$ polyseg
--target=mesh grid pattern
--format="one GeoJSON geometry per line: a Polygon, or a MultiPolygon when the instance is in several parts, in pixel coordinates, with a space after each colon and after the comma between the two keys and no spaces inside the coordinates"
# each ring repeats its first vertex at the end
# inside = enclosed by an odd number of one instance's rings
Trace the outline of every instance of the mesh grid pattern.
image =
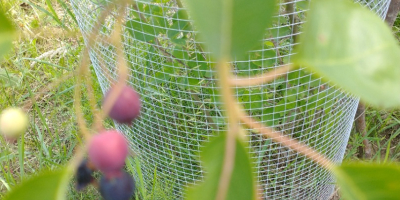
{"type": "MultiPolygon", "coordinates": [[[[150,190],[153,185],[154,172],[157,176],[157,181],[166,195],[155,198],[164,199],[181,199],[183,186],[202,179],[202,172],[198,162],[198,155],[201,145],[217,132],[225,129],[221,106],[218,100],[219,96],[212,65],[207,52],[203,51],[199,43],[193,39],[196,32],[192,30],[191,21],[184,17],[183,10],[176,1],[159,0],[154,3],[138,1],[137,6],[128,9],[127,25],[123,34],[126,57],[131,71],[129,82],[141,95],[143,107],[140,119],[130,127],[116,124],[117,128],[125,133],[130,141],[131,147],[138,155],[146,187],[150,190]]],[[[264,123],[311,146],[335,162],[341,162],[347,143],[358,102],[358,99],[348,95],[302,69],[297,69],[272,82],[258,86],[236,88],[236,97],[250,115],[264,123]]],[[[248,137],[262,194],[265,199],[328,199],[334,189],[334,180],[331,174],[303,156],[249,130],[248,137]]],[[[271,70],[276,67],[290,62],[293,46],[297,44],[295,38],[300,32],[309,1],[305,0],[279,0],[279,14],[275,18],[273,27],[267,30],[264,38],[258,47],[248,53],[248,59],[233,61],[235,75],[250,76],[271,70]]],[[[103,92],[107,91],[111,81],[117,80],[114,48],[104,40],[99,39],[89,54],[103,92]]],[[[85,40],[102,7],[101,1],[87,0],[71,0],[72,5],[85,40]]],[[[386,15],[390,0],[361,0],[359,1],[382,17],[386,15]]],[[[114,19],[108,18],[101,31],[101,35],[110,35],[114,19]]]]}

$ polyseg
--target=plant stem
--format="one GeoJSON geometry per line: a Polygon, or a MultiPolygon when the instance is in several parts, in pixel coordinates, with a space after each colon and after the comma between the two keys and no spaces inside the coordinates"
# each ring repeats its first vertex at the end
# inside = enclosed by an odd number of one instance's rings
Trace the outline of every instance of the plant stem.
{"type": "Polygon", "coordinates": [[[239,119],[249,127],[257,130],[269,138],[285,146],[302,154],[315,162],[324,168],[328,170],[332,170],[334,164],[327,158],[310,147],[302,143],[295,139],[289,137],[283,134],[282,132],[276,131],[271,128],[265,126],[261,123],[256,121],[246,114],[242,110],[238,113],[239,119]]]}
{"type": "Polygon", "coordinates": [[[275,79],[281,75],[284,75],[291,70],[293,66],[291,64],[287,64],[274,69],[271,71],[266,72],[260,75],[244,78],[237,77],[230,80],[230,84],[233,86],[242,87],[258,85],[266,83],[271,81],[275,79]]]}
{"type": "Polygon", "coordinates": [[[126,82],[129,76],[129,70],[124,56],[122,40],[121,38],[123,18],[123,12],[126,4],[122,4],[124,5],[120,7],[113,32],[110,38],[112,42],[116,49],[117,59],[116,65],[118,66],[118,82],[112,85],[113,89],[109,95],[110,95],[106,102],[104,102],[102,112],[101,110],[100,115],[94,126],[99,128],[102,127],[102,123],[112,108],[114,104],[121,92],[123,88],[126,84],[126,82]]]}
{"type": "Polygon", "coordinates": [[[232,75],[230,71],[230,67],[228,63],[228,59],[221,59],[217,65],[217,70],[222,99],[222,102],[224,106],[225,114],[227,117],[228,128],[226,134],[227,134],[225,148],[224,156],[223,167],[218,187],[216,199],[219,200],[225,200],[229,185],[234,165],[236,148],[236,138],[239,132],[239,120],[236,110],[237,104],[233,97],[233,91],[229,83],[232,75]]]}

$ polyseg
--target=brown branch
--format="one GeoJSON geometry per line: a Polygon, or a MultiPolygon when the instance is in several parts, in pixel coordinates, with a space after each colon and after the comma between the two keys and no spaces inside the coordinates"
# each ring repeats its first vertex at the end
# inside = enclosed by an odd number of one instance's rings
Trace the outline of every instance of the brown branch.
{"type": "Polygon", "coordinates": [[[230,84],[233,86],[242,87],[258,85],[269,82],[273,80],[279,76],[283,75],[290,71],[293,66],[291,64],[287,64],[274,69],[263,74],[251,77],[243,78],[237,77],[230,80],[230,84]]]}
{"type": "MultiPolygon", "coordinates": [[[[355,118],[355,123],[356,131],[360,133],[364,139],[363,140],[363,146],[360,146],[358,149],[359,154],[358,155],[359,158],[364,158],[368,159],[372,158],[372,149],[371,145],[368,140],[367,138],[366,140],[367,133],[365,119],[365,106],[361,101],[358,105],[355,118]]],[[[392,27],[394,22],[396,19],[400,9],[400,0],[392,0],[389,6],[388,12],[386,16],[385,21],[388,25],[390,27],[392,27]]]]}
{"type": "Polygon", "coordinates": [[[278,48],[278,43],[272,38],[271,42],[273,43],[275,49],[277,54],[278,62],[279,65],[283,65],[284,63],[283,59],[280,53],[279,46],[278,48]]]}
{"type": "Polygon", "coordinates": [[[372,149],[371,145],[366,137],[367,137],[367,133],[365,119],[365,105],[361,102],[359,102],[356,113],[355,123],[356,131],[361,134],[364,139],[363,140],[363,146],[360,146],[358,149],[359,154],[358,155],[359,158],[364,158],[368,159],[372,158],[372,149]]]}
{"type": "Polygon", "coordinates": [[[292,27],[293,43],[295,44],[297,40],[297,35],[296,35],[298,32],[298,24],[296,24],[297,19],[295,11],[295,2],[292,2],[292,0],[287,0],[285,1],[289,4],[286,5],[286,10],[289,14],[289,20],[292,25],[292,27]]]}
{"type": "Polygon", "coordinates": [[[134,10],[136,10],[139,16],[142,21],[143,22],[148,23],[148,20],[147,19],[141,11],[140,13],[139,7],[138,9],[136,2],[133,6],[134,10]]]}
{"type": "Polygon", "coordinates": [[[395,21],[400,10],[400,0],[391,0],[387,14],[385,20],[389,27],[392,27],[395,21]]]}

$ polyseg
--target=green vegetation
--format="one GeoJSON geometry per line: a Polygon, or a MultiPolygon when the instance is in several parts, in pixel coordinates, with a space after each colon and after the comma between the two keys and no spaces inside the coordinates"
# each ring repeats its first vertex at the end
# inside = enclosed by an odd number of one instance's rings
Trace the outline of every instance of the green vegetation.
{"type": "MultiPolygon", "coordinates": [[[[24,136],[17,144],[10,144],[0,138],[0,199],[11,188],[28,177],[44,170],[51,170],[65,163],[71,158],[74,148],[83,141],[77,130],[73,106],[74,79],[70,78],[64,81],[57,87],[41,98],[31,101],[40,90],[74,70],[77,66],[84,43],[68,1],[31,0],[23,3],[17,0],[0,0],[0,6],[14,22],[19,34],[13,45],[13,50],[0,63],[0,110],[10,106],[25,106],[29,111],[31,121],[28,132],[24,136]]],[[[399,161],[400,151],[400,110],[386,111],[367,109],[366,116],[367,120],[368,138],[371,142],[375,152],[372,160],[383,162],[399,161]]],[[[194,73],[196,71],[184,70],[176,72],[175,67],[183,64],[177,60],[148,73],[156,73],[162,71],[167,73],[154,74],[154,91],[158,90],[156,84],[166,84],[170,82],[184,83],[188,85],[187,91],[196,90],[203,82],[199,79],[181,79],[175,74],[194,73]],[[170,72],[169,76],[165,75],[170,72]]],[[[345,157],[346,160],[357,160],[357,149],[362,145],[363,138],[353,130],[345,157]]],[[[68,191],[68,199],[99,199],[99,193],[94,188],[90,187],[82,193],[76,192],[72,181],[68,191]]],[[[186,55],[182,53],[182,38],[177,38],[178,33],[171,32],[165,32],[176,45],[172,54],[177,58],[186,59],[190,56],[202,57],[199,55],[186,55]]],[[[145,189],[145,185],[138,189],[139,195],[144,198],[169,196],[156,189],[172,187],[169,185],[160,185],[154,177],[154,189],[150,195],[145,189]]],[[[261,93],[262,89],[246,90],[239,90],[238,94],[245,94],[240,101],[247,102],[257,102],[256,96],[261,93]]],[[[277,102],[272,102],[275,106],[275,111],[282,110],[301,97],[296,95],[293,100],[282,98],[277,102]]],[[[290,112],[278,116],[264,115],[262,120],[271,125],[277,124],[290,112]]],[[[310,99],[303,103],[315,101],[312,91],[299,85],[292,93],[299,92],[310,99]]],[[[255,115],[263,113],[272,113],[272,110],[262,110],[262,106],[255,103],[244,105],[247,109],[251,108],[257,111],[255,115]]],[[[83,106],[86,120],[92,122],[89,103],[84,95],[83,106]]],[[[127,164],[127,170],[131,173],[140,169],[139,164],[131,158],[127,164]]],[[[96,84],[94,88],[98,105],[101,104],[102,93],[100,87],[96,84]]],[[[146,42],[151,41],[155,38],[133,32],[130,33],[146,42]]],[[[159,102],[148,98],[143,101],[151,102],[155,106],[165,105],[165,102],[159,102]]],[[[155,59],[151,53],[158,50],[149,46],[148,60],[155,59]]],[[[171,26],[180,26],[180,30],[191,29],[187,25],[176,23],[171,26]]],[[[174,128],[185,129],[187,120],[175,121],[183,126],[174,128]]],[[[288,76],[306,77],[311,80],[313,78],[296,72],[288,76]]],[[[193,74],[190,76],[209,78],[210,74],[193,74]]],[[[393,28],[397,36],[400,25],[400,19],[393,28]]],[[[165,99],[171,106],[183,103],[165,99]]],[[[167,115],[172,114],[170,109],[159,111],[167,115]]],[[[138,25],[134,20],[127,24],[133,27],[138,25]]],[[[196,67],[197,63],[184,63],[190,67],[196,67]]],[[[93,71],[91,78],[95,84],[97,79],[93,71]]],[[[315,113],[307,113],[304,118],[312,116],[315,113]]],[[[108,128],[113,126],[112,121],[108,121],[108,128]]],[[[155,23],[166,24],[156,20],[150,20],[155,23]]],[[[212,94],[217,91],[207,91],[206,94],[212,94]]],[[[171,90],[169,95],[173,96],[175,91],[171,90]]],[[[143,179],[135,181],[143,184],[143,179]]],[[[275,55],[276,52],[263,52],[275,55]]],[[[203,64],[204,71],[209,67],[203,64]]],[[[156,93],[164,98],[164,94],[156,93]]],[[[284,84],[276,87],[286,87],[284,84]]],[[[278,34],[285,34],[283,30],[278,34]]],[[[154,171],[155,178],[158,172],[154,171]]],[[[272,66],[274,63],[266,63],[272,66]]],[[[275,45],[270,43],[265,45],[275,45]]],[[[254,57],[258,55],[248,55],[254,57]]],[[[313,106],[318,106],[318,102],[313,106]]]]}

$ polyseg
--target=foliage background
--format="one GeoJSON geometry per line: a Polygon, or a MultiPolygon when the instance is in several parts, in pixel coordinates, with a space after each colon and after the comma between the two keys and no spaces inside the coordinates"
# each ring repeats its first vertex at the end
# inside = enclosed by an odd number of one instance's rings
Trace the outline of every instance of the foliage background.
{"type": "MultiPolygon", "coordinates": [[[[14,23],[18,30],[18,37],[14,42],[13,50],[0,63],[0,110],[10,106],[20,106],[43,87],[69,73],[77,66],[84,43],[68,2],[63,0],[32,0],[28,1],[10,0],[0,0],[0,7],[14,23]]],[[[77,132],[76,121],[73,106],[73,99],[74,79],[69,79],[29,106],[30,124],[29,130],[17,144],[10,144],[0,138],[0,199],[11,188],[28,177],[44,169],[54,169],[58,166],[66,163],[72,155],[74,147],[81,143],[81,137],[77,132]]],[[[371,143],[373,148],[373,155],[371,160],[379,162],[388,161],[399,161],[400,153],[400,110],[385,111],[367,108],[366,112],[367,138],[371,143]]],[[[359,160],[357,151],[362,144],[363,138],[353,128],[345,156],[345,160],[359,160]]],[[[71,182],[68,194],[68,199],[99,199],[99,194],[93,187],[89,187],[85,192],[79,193],[74,190],[74,182],[71,182]]],[[[156,189],[150,194],[145,194],[144,190],[139,188],[139,195],[149,197],[156,195],[164,195],[157,192],[157,188],[164,187],[155,181],[156,189]]],[[[392,31],[399,40],[400,37],[400,20],[396,20],[392,31]]],[[[91,121],[88,102],[84,99],[83,106],[86,120],[91,121]]],[[[102,95],[99,85],[94,85],[97,101],[100,105],[102,95]]],[[[137,167],[135,160],[130,160],[127,165],[128,172],[137,167]]],[[[93,83],[97,82],[94,72],[92,72],[93,83]]],[[[109,127],[113,126],[112,121],[106,121],[109,127]]]]}

